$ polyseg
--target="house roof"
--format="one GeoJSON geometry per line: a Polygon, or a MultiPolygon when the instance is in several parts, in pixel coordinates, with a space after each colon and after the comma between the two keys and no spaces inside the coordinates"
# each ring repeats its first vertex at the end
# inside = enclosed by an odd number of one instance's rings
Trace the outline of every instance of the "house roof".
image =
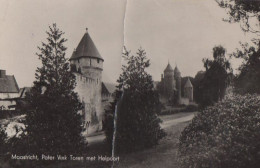
{"type": "Polygon", "coordinates": [[[110,83],[102,82],[102,93],[106,93],[113,94],[115,92],[116,88],[116,84],[110,83]]]}
{"type": "Polygon", "coordinates": [[[6,75],[0,78],[0,93],[19,93],[19,88],[15,78],[13,75],[6,75]]]}
{"type": "Polygon", "coordinates": [[[74,51],[70,59],[70,60],[77,59],[83,57],[89,57],[96,58],[100,59],[104,61],[104,60],[101,56],[95,45],[88,32],[86,32],[82,38],[76,49],[74,51]]]}
{"type": "Polygon", "coordinates": [[[164,72],[173,72],[173,69],[169,63],[168,64],[166,68],[165,68],[164,72]]]}
{"type": "Polygon", "coordinates": [[[25,88],[20,88],[19,94],[20,96],[20,98],[25,98],[27,91],[28,93],[31,89],[31,87],[23,87],[25,88]]]}
{"type": "Polygon", "coordinates": [[[188,78],[186,82],[184,87],[186,88],[190,88],[194,86],[192,85],[190,79],[188,78]]]}

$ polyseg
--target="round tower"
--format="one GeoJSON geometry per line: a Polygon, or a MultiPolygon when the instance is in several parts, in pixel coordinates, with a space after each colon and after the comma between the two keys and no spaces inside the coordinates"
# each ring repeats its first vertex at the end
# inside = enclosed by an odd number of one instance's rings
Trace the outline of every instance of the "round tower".
{"type": "Polygon", "coordinates": [[[90,122],[97,122],[101,123],[103,115],[102,113],[103,111],[101,103],[101,98],[102,78],[103,64],[104,60],[101,56],[97,49],[88,32],[87,28],[85,33],[77,47],[74,51],[70,59],[71,69],[75,73],[76,77],[76,82],[77,84],[75,90],[78,94],[80,99],[85,105],[84,109],[85,121],[90,122]]]}
{"type": "MultiPolygon", "coordinates": [[[[174,75],[174,71],[169,63],[168,64],[164,71],[164,93],[166,94],[172,94],[172,92],[173,92],[175,88],[174,75]]],[[[168,95],[170,96],[172,95],[168,95]]]]}
{"type": "Polygon", "coordinates": [[[176,82],[177,96],[177,100],[178,98],[177,102],[180,103],[181,99],[181,74],[177,66],[176,66],[174,70],[174,75],[176,82]]]}
{"type": "Polygon", "coordinates": [[[189,78],[188,79],[184,86],[184,97],[189,99],[190,102],[194,101],[193,100],[193,84],[192,86],[191,82],[189,78]]]}

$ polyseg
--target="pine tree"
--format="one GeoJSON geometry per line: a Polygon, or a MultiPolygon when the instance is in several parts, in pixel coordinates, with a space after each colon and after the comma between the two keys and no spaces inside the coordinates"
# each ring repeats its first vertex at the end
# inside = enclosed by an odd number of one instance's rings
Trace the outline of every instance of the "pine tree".
{"type": "Polygon", "coordinates": [[[117,81],[118,83],[116,92],[115,101],[111,105],[110,109],[105,113],[105,118],[104,127],[107,139],[108,144],[111,145],[113,136],[114,126],[113,122],[114,118],[115,107],[117,103],[118,112],[117,113],[117,121],[115,145],[117,152],[130,152],[150,147],[156,145],[161,138],[165,135],[165,132],[161,129],[159,124],[161,121],[156,114],[160,113],[160,105],[158,93],[154,89],[152,77],[146,71],[150,64],[146,57],[146,53],[143,49],[139,49],[136,55],[130,55],[130,52],[125,49],[123,56],[127,64],[122,66],[122,73],[117,81]]]}
{"type": "Polygon", "coordinates": [[[42,66],[37,68],[35,75],[36,80],[29,94],[25,95],[29,105],[26,109],[26,122],[25,120],[26,127],[27,139],[29,146],[28,148],[29,152],[49,154],[70,154],[82,152],[85,148],[85,143],[84,139],[81,135],[83,127],[82,128],[81,116],[77,113],[82,107],[81,103],[79,102],[77,94],[73,90],[76,84],[75,77],[69,69],[69,65],[68,61],[65,57],[66,48],[63,43],[68,41],[61,36],[64,34],[54,23],[46,33],[47,33],[47,43],[42,43],[41,47],[38,47],[39,53],[36,54],[42,62],[42,66]]]}

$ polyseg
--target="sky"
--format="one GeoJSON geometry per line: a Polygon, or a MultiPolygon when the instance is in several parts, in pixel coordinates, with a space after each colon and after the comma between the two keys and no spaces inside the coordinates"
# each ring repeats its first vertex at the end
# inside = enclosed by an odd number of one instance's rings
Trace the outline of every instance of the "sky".
{"type": "MultiPolygon", "coordinates": [[[[194,77],[198,71],[204,70],[202,60],[204,58],[212,58],[212,48],[217,45],[222,45],[226,48],[228,53],[233,52],[239,45],[239,41],[249,41],[250,35],[241,31],[239,24],[230,24],[222,21],[222,19],[228,16],[225,10],[220,8],[214,0],[72,0],[4,0],[0,0],[0,69],[5,69],[8,75],[14,75],[18,83],[19,87],[31,86],[35,78],[35,70],[41,63],[35,53],[38,51],[37,46],[46,41],[46,33],[48,26],[54,23],[66,34],[63,36],[69,40],[65,44],[68,48],[65,57],[70,58],[72,52],[77,46],[87,28],[90,35],[104,60],[103,77],[103,81],[115,83],[120,73],[122,48],[125,46],[134,53],[141,47],[146,50],[147,56],[151,63],[148,72],[152,74],[154,80],[160,80],[160,77],[168,62],[173,66],[177,65],[183,76],[190,76],[194,77]]],[[[239,65],[240,61],[232,60],[233,67],[235,68],[239,65]]]]}

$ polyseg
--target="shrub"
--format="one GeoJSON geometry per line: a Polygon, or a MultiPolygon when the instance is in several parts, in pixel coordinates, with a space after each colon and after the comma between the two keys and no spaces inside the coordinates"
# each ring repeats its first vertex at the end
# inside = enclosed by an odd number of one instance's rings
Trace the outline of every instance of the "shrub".
{"type": "Polygon", "coordinates": [[[185,128],[180,137],[180,140],[178,154],[178,160],[181,168],[189,167],[190,168],[196,167],[213,168],[242,168],[251,167],[249,168],[259,167],[260,163],[260,118],[260,96],[256,95],[229,95],[222,101],[212,106],[205,109],[195,117],[190,125],[185,128]]]}
{"type": "Polygon", "coordinates": [[[184,110],[184,112],[193,112],[198,111],[198,105],[194,104],[191,104],[187,106],[186,107],[184,110]]]}
{"type": "Polygon", "coordinates": [[[5,154],[7,152],[6,149],[6,144],[7,136],[4,130],[0,124],[0,156],[5,154]]]}

